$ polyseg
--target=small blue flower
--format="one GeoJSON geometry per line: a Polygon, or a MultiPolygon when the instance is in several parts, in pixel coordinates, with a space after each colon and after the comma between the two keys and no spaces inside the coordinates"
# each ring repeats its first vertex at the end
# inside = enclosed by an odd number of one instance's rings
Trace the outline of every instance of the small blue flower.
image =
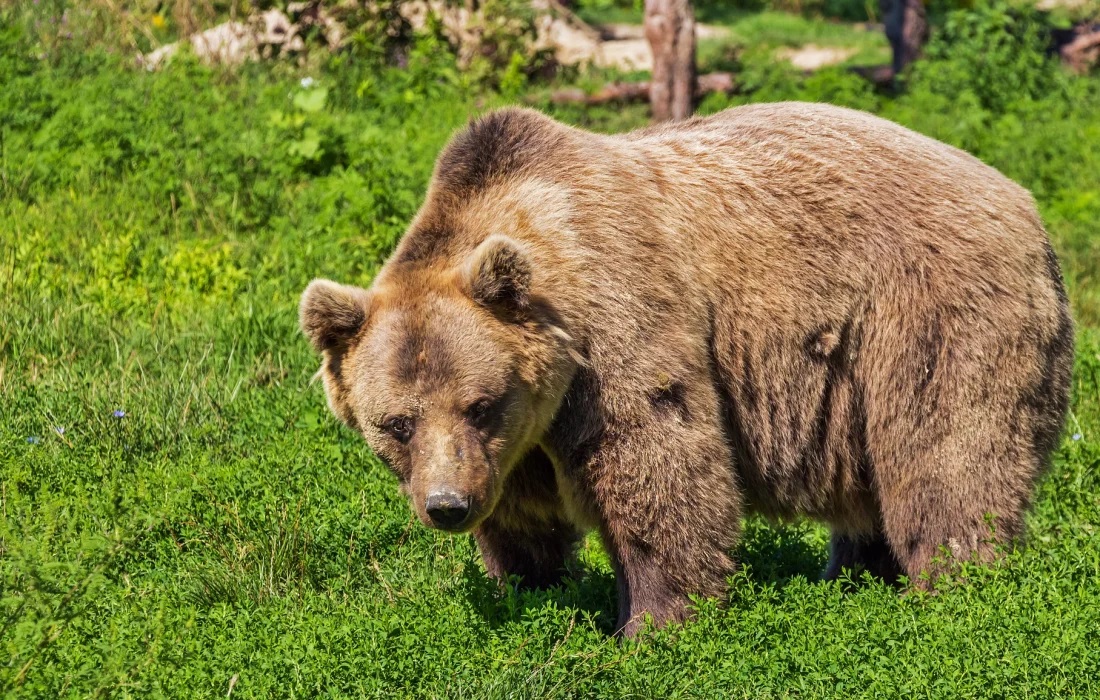
{"type": "Polygon", "coordinates": [[[35,436],[30,436],[26,438],[26,443],[34,445],[40,444],[41,440],[35,436]]]}
{"type": "Polygon", "coordinates": [[[315,80],[311,77],[305,77],[301,79],[300,84],[302,88],[307,89],[311,88],[315,84],[315,80]]]}
{"type": "Polygon", "coordinates": [[[1082,437],[1081,433],[1074,433],[1072,436],[1072,440],[1075,441],[1079,441],[1083,438],[1082,437]]]}
{"type": "Polygon", "coordinates": [[[127,415],[125,411],[120,409],[116,409],[118,410],[113,411],[112,416],[117,419],[123,418],[127,415]]]}
{"type": "Polygon", "coordinates": [[[65,432],[65,428],[62,426],[56,426],[55,425],[54,430],[59,436],[64,436],[65,432]]]}

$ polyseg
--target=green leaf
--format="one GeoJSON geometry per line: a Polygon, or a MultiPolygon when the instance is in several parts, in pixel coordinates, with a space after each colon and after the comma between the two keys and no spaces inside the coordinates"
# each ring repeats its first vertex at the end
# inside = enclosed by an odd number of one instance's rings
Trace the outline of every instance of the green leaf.
{"type": "Polygon", "coordinates": [[[304,159],[311,160],[317,158],[321,152],[320,141],[320,135],[315,128],[306,128],[303,134],[303,138],[292,143],[288,150],[294,155],[297,155],[304,159]]]}
{"type": "Polygon", "coordinates": [[[319,112],[324,108],[328,93],[328,89],[324,87],[316,87],[296,94],[293,99],[293,105],[302,111],[309,113],[319,112]]]}

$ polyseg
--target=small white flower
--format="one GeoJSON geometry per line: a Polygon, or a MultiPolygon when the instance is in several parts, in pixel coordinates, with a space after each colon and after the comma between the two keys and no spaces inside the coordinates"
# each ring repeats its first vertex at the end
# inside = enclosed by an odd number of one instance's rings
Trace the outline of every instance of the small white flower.
{"type": "Polygon", "coordinates": [[[65,428],[62,426],[55,426],[54,429],[56,433],[60,436],[63,436],[65,432],[65,428]]]}
{"type": "Polygon", "coordinates": [[[1083,438],[1082,437],[1081,433],[1074,433],[1072,436],[1072,440],[1075,441],[1079,441],[1083,438]]]}
{"type": "Polygon", "coordinates": [[[303,89],[308,89],[315,84],[315,80],[311,77],[306,77],[301,79],[300,84],[303,89]]]}

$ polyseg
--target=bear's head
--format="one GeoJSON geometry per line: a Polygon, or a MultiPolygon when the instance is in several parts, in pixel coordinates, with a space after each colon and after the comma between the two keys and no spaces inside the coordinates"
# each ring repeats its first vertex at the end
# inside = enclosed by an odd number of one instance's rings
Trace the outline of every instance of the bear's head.
{"type": "Polygon", "coordinates": [[[368,290],[315,279],[303,293],[300,308],[301,329],[324,358],[320,373],[331,410],[350,427],[359,431],[398,479],[423,524],[453,531],[469,531],[493,512],[511,469],[538,442],[556,413],[578,364],[569,336],[554,320],[532,285],[533,260],[523,242],[496,233],[448,265],[390,262],[368,290]]]}

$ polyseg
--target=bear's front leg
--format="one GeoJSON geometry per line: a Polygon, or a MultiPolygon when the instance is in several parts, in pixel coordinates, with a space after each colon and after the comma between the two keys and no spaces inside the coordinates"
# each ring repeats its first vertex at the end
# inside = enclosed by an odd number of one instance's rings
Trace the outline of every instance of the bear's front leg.
{"type": "Polygon", "coordinates": [[[564,517],[552,464],[540,448],[535,447],[515,468],[506,482],[502,496],[492,515],[473,531],[484,563],[489,575],[502,581],[513,574],[521,577],[520,585],[525,588],[542,588],[558,583],[566,572],[566,565],[573,553],[581,535],[564,517]]]}
{"type": "Polygon", "coordinates": [[[682,390],[655,396],[648,411],[629,420],[611,420],[610,425],[630,425],[630,429],[613,432],[580,466],[579,474],[599,514],[601,533],[616,571],[619,600],[618,631],[632,637],[644,624],[648,614],[656,626],[682,620],[689,614],[690,595],[709,597],[722,595],[726,589],[726,577],[735,569],[730,553],[739,530],[741,502],[734,478],[732,456],[722,431],[716,399],[702,388],[693,396],[682,390]]]}

